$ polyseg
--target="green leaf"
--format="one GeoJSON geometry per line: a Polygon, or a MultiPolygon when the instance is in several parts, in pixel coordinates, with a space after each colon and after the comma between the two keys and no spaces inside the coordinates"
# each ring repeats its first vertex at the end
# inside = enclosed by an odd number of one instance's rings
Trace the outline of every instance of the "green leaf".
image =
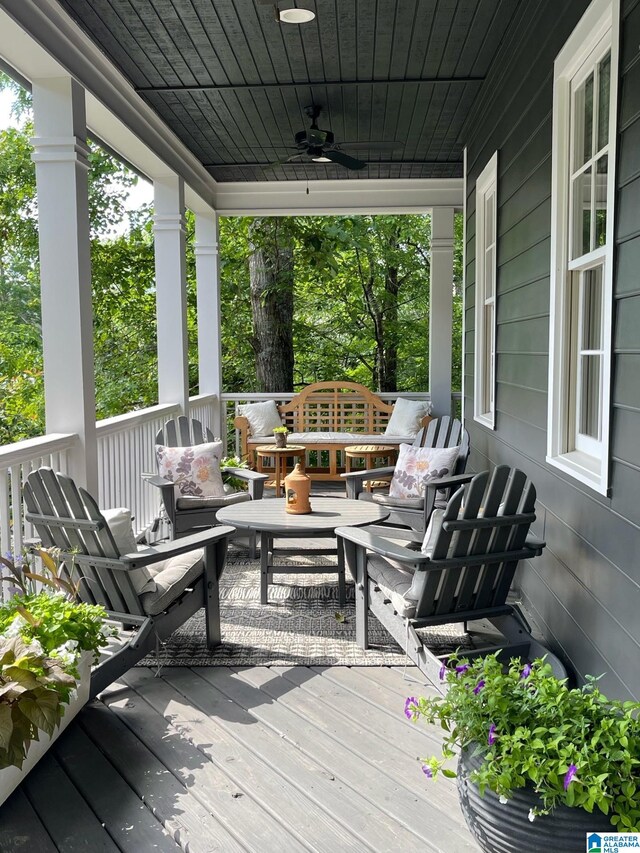
{"type": "Polygon", "coordinates": [[[441,772],[445,777],[450,778],[456,778],[456,773],[452,770],[444,768],[443,768],[441,772]]]}
{"type": "Polygon", "coordinates": [[[6,750],[9,746],[14,727],[13,724],[11,707],[6,704],[0,704],[0,747],[6,750]]]}
{"type": "Polygon", "coordinates": [[[59,697],[51,691],[47,692],[51,695],[38,697],[37,701],[33,699],[27,698],[21,699],[19,703],[20,710],[25,717],[38,728],[50,735],[52,735],[59,720],[61,715],[61,711],[59,697]]]}

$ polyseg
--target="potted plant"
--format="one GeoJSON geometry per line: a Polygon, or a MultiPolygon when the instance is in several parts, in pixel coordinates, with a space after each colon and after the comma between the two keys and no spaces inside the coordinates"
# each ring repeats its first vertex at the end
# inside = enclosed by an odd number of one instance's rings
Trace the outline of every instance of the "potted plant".
{"type": "Polygon", "coordinates": [[[0,562],[10,573],[1,579],[11,584],[14,595],[0,607],[0,804],[8,797],[88,700],[91,666],[99,649],[107,643],[106,613],[102,607],[77,602],[75,588],[61,576],[54,555],[45,551],[37,551],[43,567],[37,572],[28,558],[0,558],[0,562]]]}
{"type": "Polygon", "coordinates": [[[457,779],[460,802],[465,818],[481,849],[490,853],[516,850],[537,853],[542,850],[585,851],[585,832],[639,832],[640,828],[640,703],[610,700],[600,692],[592,676],[582,688],[569,689],[565,680],[557,679],[543,658],[526,664],[515,657],[507,667],[494,655],[469,661],[453,656],[439,673],[447,689],[444,696],[433,698],[408,697],[404,707],[407,718],[439,724],[445,731],[441,756],[423,760],[422,771],[429,778],[457,775],[445,764],[459,752],[457,779]]]}
{"type": "Polygon", "coordinates": [[[280,426],[273,429],[275,440],[276,447],[283,448],[287,446],[287,440],[288,428],[285,426],[280,426]]]}

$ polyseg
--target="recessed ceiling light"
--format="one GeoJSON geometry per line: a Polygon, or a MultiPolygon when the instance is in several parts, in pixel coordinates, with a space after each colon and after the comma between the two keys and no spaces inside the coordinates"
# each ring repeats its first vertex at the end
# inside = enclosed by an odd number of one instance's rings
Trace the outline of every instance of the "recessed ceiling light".
{"type": "Polygon", "coordinates": [[[320,157],[312,157],[312,161],[319,163],[329,163],[333,162],[330,158],[322,156],[318,156],[320,157]]]}
{"type": "Polygon", "coordinates": [[[312,21],[315,17],[315,13],[310,10],[298,8],[292,8],[279,11],[279,18],[280,22],[295,24],[300,24],[312,21]]]}

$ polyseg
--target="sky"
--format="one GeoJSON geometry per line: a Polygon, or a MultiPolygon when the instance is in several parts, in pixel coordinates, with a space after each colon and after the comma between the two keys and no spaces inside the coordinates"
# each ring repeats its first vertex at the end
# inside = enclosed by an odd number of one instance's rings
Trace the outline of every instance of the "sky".
{"type": "MultiPolygon", "coordinates": [[[[152,185],[148,182],[140,179],[137,185],[129,190],[130,195],[125,206],[129,210],[134,210],[138,208],[143,204],[152,202],[153,198],[153,190],[152,185]]],[[[4,129],[10,127],[15,127],[19,124],[11,115],[11,108],[13,97],[10,91],[0,91],[0,129],[4,129]]],[[[126,222],[124,222],[121,228],[116,228],[115,230],[118,234],[126,232],[126,222]]]]}

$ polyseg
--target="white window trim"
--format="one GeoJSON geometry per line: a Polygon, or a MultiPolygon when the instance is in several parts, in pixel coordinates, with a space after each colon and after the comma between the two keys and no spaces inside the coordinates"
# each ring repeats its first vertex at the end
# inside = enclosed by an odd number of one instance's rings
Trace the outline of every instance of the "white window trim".
{"type": "Polygon", "coordinates": [[[550,324],[548,432],[546,462],[602,494],[608,494],[609,476],[609,440],[610,422],[614,232],[615,198],[615,180],[620,12],[620,0],[593,0],[556,59],[554,67],[552,161],[550,324]],[[607,230],[603,289],[603,343],[602,454],[600,460],[575,450],[566,453],[566,441],[568,420],[569,370],[566,340],[569,290],[566,283],[569,265],[569,201],[568,194],[570,159],[570,83],[590,54],[610,32],[611,36],[611,79],[609,125],[609,167],[612,173],[607,196],[607,230]]]}
{"type": "Polygon", "coordinates": [[[498,152],[496,151],[486,165],[476,182],[475,204],[476,212],[476,232],[475,239],[476,253],[475,296],[475,336],[474,359],[474,420],[490,429],[495,429],[495,420],[496,356],[495,352],[497,305],[497,252],[498,238],[497,209],[497,176],[498,152]],[[486,350],[484,312],[486,288],[484,254],[486,249],[485,242],[485,197],[492,192],[494,196],[493,220],[494,224],[494,274],[492,342],[492,382],[491,397],[492,403],[489,410],[485,412],[483,403],[487,389],[484,384],[485,368],[484,358],[486,350]]]}

